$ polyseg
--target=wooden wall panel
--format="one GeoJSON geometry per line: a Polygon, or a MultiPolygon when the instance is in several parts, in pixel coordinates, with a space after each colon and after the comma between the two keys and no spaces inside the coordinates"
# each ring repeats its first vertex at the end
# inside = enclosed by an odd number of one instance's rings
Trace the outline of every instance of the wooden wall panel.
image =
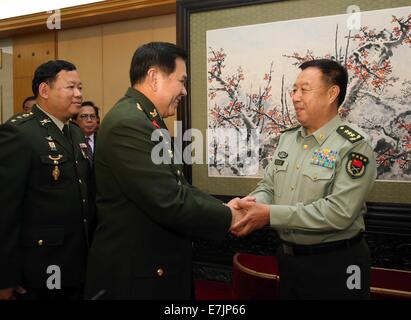
{"type": "Polygon", "coordinates": [[[102,58],[103,54],[102,47],[102,26],[95,26],[91,27],[63,30],[58,33],[58,58],[69,61],[76,65],[80,78],[83,83],[83,94],[84,100],[92,100],[104,112],[103,89],[103,77],[102,58]]]}
{"type": "Polygon", "coordinates": [[[119,23],[103,25],[103,50],[104,54],[103,61],[103,69],[105,74],[105,78],[103,90],[104,94],[104,100],[107,107],[106,112],[110,109],[119,98],[123,96],[130,84],[129,77],[129,69],[132,56],[137,47],[146,42],[152,41],[152,34],[153,18],[144,18],[146,19],[133,20],[119,23]]]}
{"type": "Polygon", "coordinates": [[[12,116],[14,112],[13,109],[13,58],[12,51],[13,53],[12,40],[10,39],[0,39],[0,52],[1,56],[0,79],[0,123],[4,122],[12,116]]]}
{"type": "Polygon", "coordinates": [[[14,113],[21,112],[21,104],[28,95],[32,95],[31,86],[31,80],[35,70],[40,64],[56,58],[56,49],[55,42],[56,33],[51,31],[40,34],[17,37],[13,39],[13,63],[14,113]]]}
{"type": "Polygon", "coordinates": [[[15,100],[14,107],[14,114],[23,112],[22,105],[23,102],[26,97],[33,95],[31,87],[32,85],[32,76],[28,77],[13,78],[13,84],[14,102],[15,100]],[[16,99],[18,99],[17,103],[16,104],[16,99]]]}

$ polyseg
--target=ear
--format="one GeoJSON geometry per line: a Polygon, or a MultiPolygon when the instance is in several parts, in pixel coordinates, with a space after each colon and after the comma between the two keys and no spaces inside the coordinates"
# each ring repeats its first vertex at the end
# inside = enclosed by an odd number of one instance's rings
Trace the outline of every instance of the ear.
{"type": "Polygon", "coordinates": [[[338,96],[340,92],[340,89],[338,85],[334,85],[330,87],[328,91],[329,99],[330,104],[332,104],[337,101],[338,96]]]}
{"type": "Polygon", "coordinates": [[[158,68],[154,67],[153,67],[148,70],[146,79],[151,89],[155,92],[157,91],[157,82],[159,74],[159,72],[158,68]]]}
{"type": "Polygon", "coordinates": [[[39,96],[44,99],[48,99],[49,95],[49,91],[50,87],[49,86],[46,82],[42,82],[39,86],[39,96]]]}

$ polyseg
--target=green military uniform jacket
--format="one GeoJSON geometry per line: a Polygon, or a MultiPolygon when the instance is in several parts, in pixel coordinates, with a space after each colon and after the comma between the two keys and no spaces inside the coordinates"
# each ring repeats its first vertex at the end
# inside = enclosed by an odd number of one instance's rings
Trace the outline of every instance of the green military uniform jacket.
{"type": "Polygon", "coordinates": [[[0,288],[14,287],[18,285],[31,288],[45,288],[47,279],[51,275],[46,269],[53,264],[61,268],[61,286],[77,286],[84,283],[87,257],[87,226],[89,218],[88,213],[87,188],[88,161],[85,157],[84,146],[84,137],[78,127],[69,124],[72,145],[49,117],[35,106],[32,112],[16,116],[0,127],[0,201],[1,205],[0,216],[0,288]]]}
{"type": "MultiPolygon", "coordinates": [[[[151,156],[152,150],[158,143],[151,140],[152,133],[158,128],[167,129],[152,102],[141,93],[130,87],[125,95],[110,111],[105,117],[100,128],[95,154],[95,170],[97,186],[97,200],[98,224],[90,254],[87,276],[86,299],[187,299],[191,298],[192,278],[192,238],[201,238],[215,240],[223,240],[231,224],[231,214],[230,209],[217,200],[188,184],[182,173],[182,166],[174,164],[155,164],[151,156]]],[[[167,152],[174,158],[177,150],[172,150],[171,141],[167,152]]]]}
{"type": "Polygon", "coordinates": [[[258,202],[270,204],[270,225],[277,229],[280,237],[285,241],[300,244],[313,244],[350,238],[354,236],[364,229],[363,215],[366,211],[365,198],[370,191],[376,178],[376,165],[373,150],[368,137],[354,125],[342,122],[340,118],[336,116],[324,126],[308,136],[302,126],[287,131],[282,134],[272,161],[266,168],[264,177],[252,195],[256,196],[258,202]]]}

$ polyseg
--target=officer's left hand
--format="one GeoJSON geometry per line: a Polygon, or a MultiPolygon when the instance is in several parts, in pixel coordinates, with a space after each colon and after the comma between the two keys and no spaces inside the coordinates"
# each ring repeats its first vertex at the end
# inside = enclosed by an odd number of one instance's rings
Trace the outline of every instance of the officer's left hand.
{"type": "MultiPolygon", "coordinates": [[[[252,232],[252,231],[260,229],[270,223],[270,206],[263,204],[256,203],[248,208],[246,213],[243,219],[236,223],[231,227],[231,233],[236,236],[240,237],[245,236],[252,232]]],[[[241,199],[239,203],[240,207],[242,204],[241,199]]]]}

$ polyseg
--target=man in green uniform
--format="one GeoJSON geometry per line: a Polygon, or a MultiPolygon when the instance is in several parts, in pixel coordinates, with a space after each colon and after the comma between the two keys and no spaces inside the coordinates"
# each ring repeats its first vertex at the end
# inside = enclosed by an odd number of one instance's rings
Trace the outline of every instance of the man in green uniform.
{"type": "Polygon", "coordinates": [[[88,246],[88,225],[87,176],[88,164],[84,136],[78,127],[70,124],[69,120],[80,108],[82,97],[82,85],[75,66],[69,62],[61,60],[54,60],[43,64],[36,69],[31,86],[37,102],[31,112],[12,117],[7,123],[0,126],[0,204],[0,299],[81,299],[85,280],[86,262],[88,246]]]}
{"type": "Polygon", "coordinates": [[[130,70],[131,87],[105,117],[99,130],[95,156],[95,170],[97,185],[98,224],[90,253],[85,296],[90,299],[190,299],[192,295],[192,238],[196,237],[213,240],[222,240],[239,214],[219,201],[188,184],[183,174],[182,166],[174,161],[179,150],[174,150],[162,118],[174,115],[180,101],[187,93],[185,87],[186,77],[186,52],[172,44],[155,42],[144,45],[136,50],[132,59],[130,70]],[[161,156],[171,161],[160,162],[155,151],[157,143],[150,138],[155,134],[162,135],[167,148],[161,156]]]}
{"type": "MultiPolygon", "coordinates": [[[[302,70],[294,85],[292,96],[297,118],[301,125],[287,130],[281,136],[272,161],[266,169],[264,177],[256,189],[250,194],[256,198],[256,204],[248,209],[248,213],[243,220],[233,226],[235,235],[242,236],[256,229],[269,225],[275,228],[283,242],[277,251],[280,273],[280,285],[282,297],[288,299],[361,299],[369,297],[370,257],[367,245],[361,235],[364,229],[365,198],[370,191],[376,178],[376,165],[372,147],[368,137],[354,125],[342,122],[338,114],[338,108],[344,100],[348,81],[347,71],[335,61],[324,59],[305,62],[300,66],[302,70]]],[[[246,207],[241,201],[237,201],[237,208],[246,207]]]]}

